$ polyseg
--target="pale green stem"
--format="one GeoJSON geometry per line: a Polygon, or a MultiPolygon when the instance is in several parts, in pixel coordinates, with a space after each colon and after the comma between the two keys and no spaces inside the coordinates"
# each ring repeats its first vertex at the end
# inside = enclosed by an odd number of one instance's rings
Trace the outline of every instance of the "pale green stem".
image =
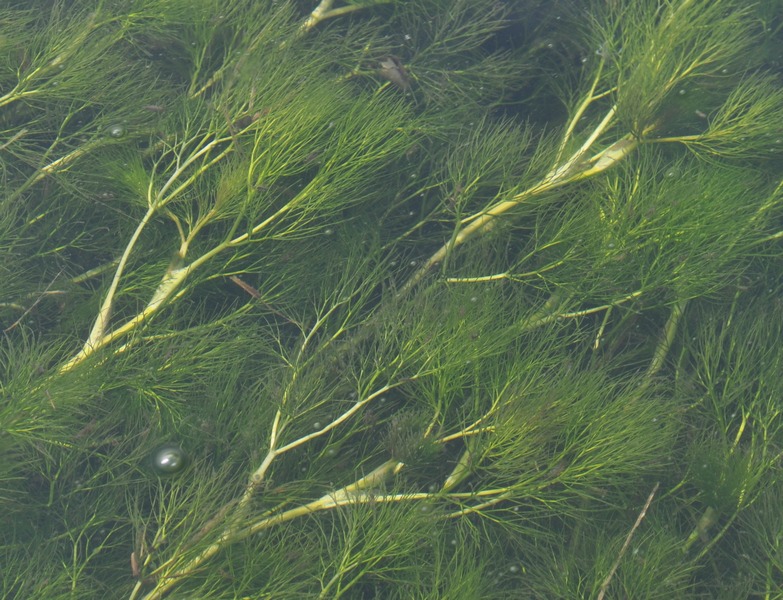
{"type": "Polygon", "coordinates": [[[605,171],[629,155],[638,146],[638,141],[630,135],[622,138],[590,159],[585,159],[585,155],[602,134],[606,131],[614,119],[617,108],[613,106],[604,117],[581,147],[564,163],[556,166],[537,184],[515,195],[511,199],[499,202],[490,207],[463,220],[466,225],[428,259],[424,265],[406,282],[402,289],[403,294],[417,285],[434,266],[442,262],[453,250],[478,234],[488,231],[493,225],[495,219],[531,198],[578,180],[605,171]],[[582,171],[582,165],[595,164],[582,171]]]}
{"type": "MultiPolygon", "coordinates": [[[[377,467],[374,471],[352,484],[305,505],[277,514],[266,516],[259,521],[239,531],[234,528],[227,528],[219,538],[203,551],[174,572],[159,579],[155,588],[145,596],[143,600],[159,600],[182,579],[199,568],[202,564],[210,559],[227,545],[249,536],[274,525],[316,512],[332,509],[344,505],[360,502],[370,502],[374,494],[363,494],[362,490],[378,487],[392,474],[399,461],[390,460],[377,467]]],[[[158,572],[163,571],[170,562],[159,567],[158,572]]]]}
{"type": "Polygon", "coordinates": [[[311,30],[324,20],[337,17],[368,8],[370,6],[390,3],[394,0],[374,0],[361,3],[357,3],[337,8],[332,8],[335,0],[322,0],[302,24],[299,31],[300,34],[305,34],[311,30]]]}

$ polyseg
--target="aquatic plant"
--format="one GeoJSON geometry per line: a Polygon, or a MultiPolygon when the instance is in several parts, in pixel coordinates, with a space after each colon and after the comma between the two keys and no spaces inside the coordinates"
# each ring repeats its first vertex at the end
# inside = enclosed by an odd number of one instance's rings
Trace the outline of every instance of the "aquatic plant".
{"type": "Polygon", "coordinates": [[[1,9],[0,134],[3,194],[0,203],[0,367],[2,594],[9,598],[573,598],[772,597],[780,583],[781,520],[775,511],[781,453],[780,298],[783,108],[779,3],[693,0],[498,3],[493,0],[290,2],[148,0],[132,3],[41,0],[1,9]]]}

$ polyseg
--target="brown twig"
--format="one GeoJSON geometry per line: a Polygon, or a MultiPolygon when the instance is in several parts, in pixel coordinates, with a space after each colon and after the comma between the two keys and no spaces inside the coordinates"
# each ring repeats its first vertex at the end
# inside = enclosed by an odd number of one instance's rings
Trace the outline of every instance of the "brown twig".
{"type": "Polygon", "coordinates": [[[229,277],[230,280],[241,288],[251,296],[255,299],[260,299],[261,295],[259,291],[255,288],[238,277],[238,276],[233,275],[229,277]]]}
{"type": "Polygon", "coordinates": [[[287,322],[296,326],[302,328],[300,324],[275,308],[267,302],[262,299],[262,294],[254,287],[241,279],[235,275],[230,275],[229,279],[254,299],[259,301],[260,304],[269,310],[274,314],[283,319],[287,322]]]}
{"type": "Polygon", "coordinates": [[[661,483],[657,482],[647,499],[633,526],[626,537],[625,541],[609,573],[603,582],[596,600],[603,600],[604,597],[614,575],[619,567],[620,563],[630,544],[633,536],[643,520],[650,505],[661,483]]]}

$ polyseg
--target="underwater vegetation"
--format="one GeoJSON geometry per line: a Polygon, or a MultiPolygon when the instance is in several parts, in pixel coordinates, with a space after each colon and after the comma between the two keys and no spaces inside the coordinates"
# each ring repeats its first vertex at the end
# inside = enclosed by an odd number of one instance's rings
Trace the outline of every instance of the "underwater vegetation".
{"type": "Polygon", "coordinates": [[[783,598],[783,477],[783,3],[730,0],[89,0],[9,0],[0,6],[0,591],[2,598],[259,599],[783,598]]]}

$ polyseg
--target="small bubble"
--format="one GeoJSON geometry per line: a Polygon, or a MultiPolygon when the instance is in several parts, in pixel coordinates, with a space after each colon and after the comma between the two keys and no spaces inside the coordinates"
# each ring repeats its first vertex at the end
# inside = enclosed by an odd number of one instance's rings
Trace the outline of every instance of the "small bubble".
{"type": "Polygon", "coordinates": [[[315,422],[313,425],[314,428],[316,429],[320,429],[321,427],[321,423],[319,422],[315,422]]]}
{"type": "Polygon", "coordinates": [[[686,94],[686,90],[684,89],[680,89],[678,92],[679,95],[684,95],[686,94]]]}
{"type": "Polygon", "coordinates": [[[108,127],[107,130],[108,135],[113,138],[118,138],[123,137],[126,133],[126,129],[122,125],[116,124],[108,127]]]}
{"type": "Polygon", "coordinates": [[[509,571],[512,573],[516,573],[519,571],[519,567],[517,565],[513,565],[509,567],[509,571]]]}
{"type": "Polygon", "coordinates": [[[332,235],[333,233],[333,229],[329,228],[328,228],[323,232],[327,235],[332,235]]]}

